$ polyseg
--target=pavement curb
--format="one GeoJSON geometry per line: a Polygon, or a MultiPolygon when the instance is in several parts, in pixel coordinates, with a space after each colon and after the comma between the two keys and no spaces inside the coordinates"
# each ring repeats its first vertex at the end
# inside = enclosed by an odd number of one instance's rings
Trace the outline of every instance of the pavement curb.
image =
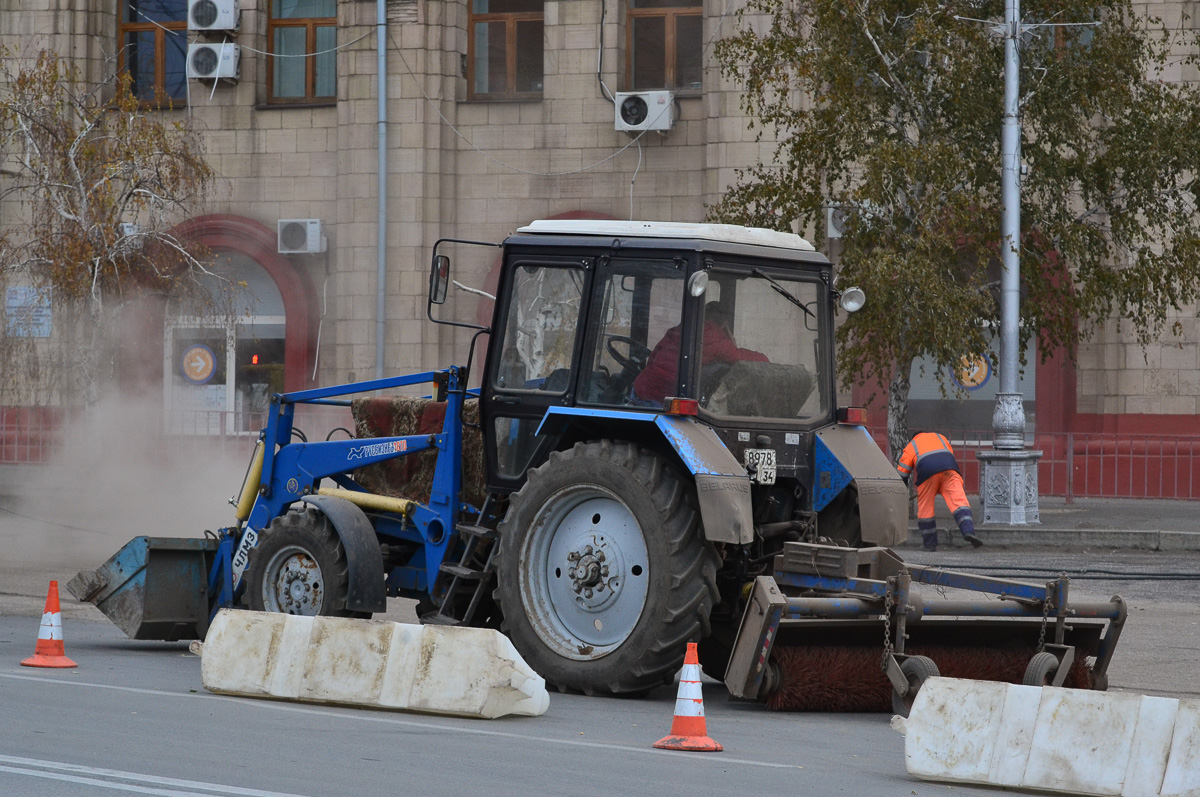
{"type": "MultiPolygon", "coordinates": [[[[1071,529],[1043,527],[984,527],[976,527],[976,533],[987,545],[1006,548],[1023,547],[1101,548],[1158,551],[1200,551],[1200,532],[1191,532],[1156,530],[1125,530],[1071,529]]],[[[956,528],[938,527],[939,547],[970,548],[956,528]]],[[[900,547],[922,547],[922,535],[916,527],[911,526],[907,540],[900,547]]]]}

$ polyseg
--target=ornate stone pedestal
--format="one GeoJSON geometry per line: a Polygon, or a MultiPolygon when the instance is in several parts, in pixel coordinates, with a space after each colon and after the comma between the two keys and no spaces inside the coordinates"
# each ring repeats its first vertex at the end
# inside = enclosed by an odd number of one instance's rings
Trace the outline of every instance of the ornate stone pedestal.
{"type": "Polygon", "coordinates": [[[994,449],[990,451],[979,451],[975,454],[982,465],[980,490],[983,507],[982,524],[1020,525],[1040,524],[1038,501],[1037,476],[1037,464],[1043,451],[994,449]]]}

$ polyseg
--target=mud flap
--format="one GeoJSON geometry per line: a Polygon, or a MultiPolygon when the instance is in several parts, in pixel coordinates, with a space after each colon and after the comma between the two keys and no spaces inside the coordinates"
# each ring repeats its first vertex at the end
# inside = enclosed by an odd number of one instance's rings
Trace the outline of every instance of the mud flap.
{"type": "Polygon", "coordinates": [[[818,431],[816,443],[816,484],[814,490],[814,510],[821,510],[851,483],[857,487],[862,539],[864,543],[883,546],[895,546],[906,539],[908,530],[908,488],[878,446],[869,436],[863,427],[837,425],[818,431]]]}

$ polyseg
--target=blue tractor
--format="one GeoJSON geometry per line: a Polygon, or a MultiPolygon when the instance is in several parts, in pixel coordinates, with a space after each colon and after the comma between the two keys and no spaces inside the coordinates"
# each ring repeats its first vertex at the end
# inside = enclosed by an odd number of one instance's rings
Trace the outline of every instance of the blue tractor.
{"type": "MultiPolygon", "coordinates": [[[[600,221],[539,221],[506,239],[491,327],[438,320],[433,308],[445,302],[453,265],[443,249],[476,244],[447,238],[434,246],[428,296],[429,320],[470,328],[472,353],[484,333],[488,341],[477,389],[468,389],[471,364],[433,372],[277,395],[237,504],[237,523],[196,541],[138,537],[98,570],[80,573],[68,587],[77,598],[94,602],[133,638],[202,638],[216,609],[231,606],[282,612],[366,617],[385,610],[388,596],[417,598],[422,622],[492,626],[504,630],[530,665],[558,688],[613,694],[640,694],[674,677],[690,641],[700,641],[701,665],[713,677],[723,678],[755,586],[806,545],[826,553],[895,545],[907,535],[907,488],[852,412],[836,406],[834,314],[862,306],[862,291],[836,288],[830,262],[797,235],[725,225],[600,221]],[[445,411],[440,426],[382,429],[360,423],[354,438],[308,442],[295,430],[295,409],[305,403],[350,406],[359,419],[390,400],[360,396],[423,386],[430,395],[417,409],[445,411]],[[386,466],[423,452],[431,464],[427,488],[418,497],[386,466]]],[[[746,637],[747,661],[766,656],[785,610],[757,617],[746,637]]],[[[765,676],[761,663],[748,678],[734,692],[759,695],[765,676]]],[[[860,612],[875,627],[890,585],[860,612]]],[[[809,596],[819,589],[799,576],[787,582],[809,596]]],[[[843,574],[869,576],[877,555],[843,574]]],[[[897,690],[911,676],[893,668],[897,690]]]]}

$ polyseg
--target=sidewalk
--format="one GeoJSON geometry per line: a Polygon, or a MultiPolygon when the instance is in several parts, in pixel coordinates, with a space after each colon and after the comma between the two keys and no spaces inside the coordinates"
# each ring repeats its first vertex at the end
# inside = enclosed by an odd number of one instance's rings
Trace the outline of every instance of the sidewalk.
{"type": "MultiPolygon", "coordinates": [[[[1156,499],[1077,498],[1070,504],[1060,497],[1039,497],[1040,524],[1021,526],[986,524],[982,522],[982,507],[977,495],[970,498],[978,536],[988,545],[1000,547],[1065,547],[1074,549],[1095,548],[1173,551],[1200,551],[1200,502],[1156,499]]],[[[966,547],[949,511],[939,497],[936,503],[936,518],[939,531],[939,546],[966,547]]],[[[920,547],[922,541],[914,518],[910,518],[908,541],[900,547],[920,547]]]]}

